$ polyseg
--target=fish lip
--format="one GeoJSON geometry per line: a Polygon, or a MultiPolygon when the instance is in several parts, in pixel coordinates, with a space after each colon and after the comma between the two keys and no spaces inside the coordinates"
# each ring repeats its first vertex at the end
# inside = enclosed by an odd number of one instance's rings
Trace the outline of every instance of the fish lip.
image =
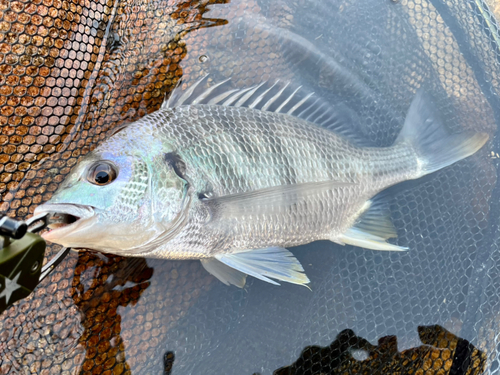
{"type": "Polygon", "coordinates": [[[47,203],[35,208],[34,215],[46,214],[50,217],[59,214],[67,215],[76,220],[61,227],[56,228],[42,234],[42,237],[47,240],[53,242],[52,239],[60,238],[65,236],[76,230],[81,230],[94,221],[92,219],[96,217],[95,208],[92,206],[78,204],[56,203],[47,203]]]}
{"type": "Polygon", "coordinates": [[[55,203],[47,203],[37,207],[34,212],[34,215],[45,214],[55,214],[59,213],[73,216],[78,218],[78,220],[86,219],[95,215],[95,208],[92,206],[77,204],[55,203]]]}

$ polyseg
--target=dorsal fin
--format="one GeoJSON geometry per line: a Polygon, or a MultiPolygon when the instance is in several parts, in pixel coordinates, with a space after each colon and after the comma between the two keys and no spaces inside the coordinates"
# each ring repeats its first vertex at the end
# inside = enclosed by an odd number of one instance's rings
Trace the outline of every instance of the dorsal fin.
{"type": "Polygon", "coordinates": [[[273,82],[265,82],[246,88],[234,88],[230,78],[213,85],[208,85],[208,75],[206,75],[184,90],[182,90],[182,81],[180,81],[169,97],[162,105],[161,109],[177,107],[184,105],[193,105],[202,104],[241,107],[286,114],[306,120],[343,136],[359,146],[371,145],[362,135],[355,113],[343,103],[330,104],[312,92],[301,86],[297,86],[290,83],[277,80],[273,82]]]}

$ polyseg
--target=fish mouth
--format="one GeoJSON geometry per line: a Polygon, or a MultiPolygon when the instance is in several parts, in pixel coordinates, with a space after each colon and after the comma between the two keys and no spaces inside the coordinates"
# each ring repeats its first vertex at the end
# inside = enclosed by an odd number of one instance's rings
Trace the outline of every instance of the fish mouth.
{"type": "Polygon", "coordinates": [[[96,217],[94,207],[85,205],[75,204],[53,204],[47,203],[36,208],[34,212],[34,216],[39,216],[48,215],[47,223],[48,222],[47,228],[50,229],[43,233],[42,237],[47,240],[54,242],[53,240],[82,229],[88,226],[92,221],[96,217]]]}

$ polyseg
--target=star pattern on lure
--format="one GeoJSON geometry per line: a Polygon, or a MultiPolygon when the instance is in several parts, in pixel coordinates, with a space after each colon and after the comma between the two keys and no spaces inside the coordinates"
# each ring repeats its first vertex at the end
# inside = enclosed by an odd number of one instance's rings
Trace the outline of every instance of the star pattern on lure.
{"type": "Polygon", "coordinates": [[[20,272],[12,279],[5,277],[5,283],[4,288],[0,294],[0,298],[5,297],[6,299],[6,304],[9,304],[9,301],[11,297],[12,293],[22,287],[17,282],[19,277],[22,271],[18,271],[20,272]]]}

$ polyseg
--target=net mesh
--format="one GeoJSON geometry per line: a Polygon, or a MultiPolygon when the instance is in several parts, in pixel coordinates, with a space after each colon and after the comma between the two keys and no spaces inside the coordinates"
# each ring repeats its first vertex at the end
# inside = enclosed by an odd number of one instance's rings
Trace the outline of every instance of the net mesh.
{"type": "MultiPolygon", "coordinates": [[[[500,16],[500,6],[497,1],[421,0],[273,0],[226,1],[128,0],[31,0],[22,1],[0,0],[0,210],[11,217],[28,218],[38,204],[48,200],[81,156],[90,151],[117,126],[154,111],[182,77],[184,87],[208,73],[211,83],[230,77],[238,88],[273,79],[297,82],[334,103],[342,102],[354,112],[361,132],[377,146],[391,145],[398,133],[416,89],[421,86],[433,95],[445,124],[454,131],[471,130],[488,132],[492,139],[478,154],[421,180],[396,188],[390,205],[400,244],[411,249],[404,253],[384,253],[320,242],[292,249],[311,279],[311,291],[292,285],[275,287],[251,279],[244,290],[224,286],[203,270],[199,262],[129,259],[87,252],[73,253],[27,298],[15,304],[0,316],[0,374],[86,374],[207,373],[276,374],[369,373],[458,374],[492,373],[499,368],[500,282],[500,213],[497,174],[500,158],[496,132],[499,116],[500,35],[496,19],[500,16]]],[[[47,258],[59,249],[51,245],[47,258]]]]}

